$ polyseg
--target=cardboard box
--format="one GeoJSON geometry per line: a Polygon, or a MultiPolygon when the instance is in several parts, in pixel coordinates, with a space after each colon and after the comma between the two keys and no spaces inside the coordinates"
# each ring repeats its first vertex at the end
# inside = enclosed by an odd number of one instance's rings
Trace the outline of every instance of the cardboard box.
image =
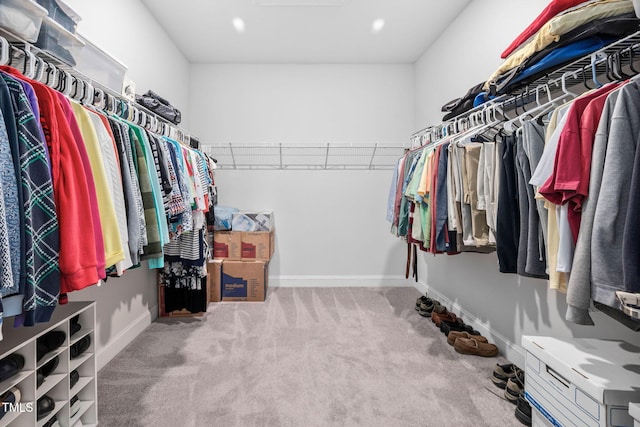
{"type": "Polygon", "coordinates": [[[262,212],[241,212],[233,213],[232,222],[232,231],[251,232],[255,232],[262,231],[266,232],[271,231],[275,228],[274,219],[274,215],[272,211],[266,211],[262,212]]]}
{"type": "Polygon", "coordinates": [[[208,262],[207,265],[208,275],[207,279],[208,295],[208,302],[221,302],[221,282],[222,268],[223,260],[214,260],[208,262]]]}
{"type": "Polygon", "coordinates": [[[273,230],[269,232],[241,232],[241,256],[242,260],[270,261],[274,248],[274,232],[273,230]]]}
{"type": "Polygon", "coordinates": [[[241,233],[230,231],[215,231],[213,239],[213,258],[217,259],[241,260],[241,233]]]}
{"type": "Polygon", "coordinates": [[[222,274],[221,278],[222,296],[222,301],[265,301],[268,285],[268,262],[258,261],[233,261],[225,260],[222,264],[222,274]]]}

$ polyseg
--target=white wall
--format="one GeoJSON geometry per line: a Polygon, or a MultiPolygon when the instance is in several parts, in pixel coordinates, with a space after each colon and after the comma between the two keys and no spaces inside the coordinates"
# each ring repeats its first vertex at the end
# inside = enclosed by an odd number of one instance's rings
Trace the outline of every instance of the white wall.
{"type": "Polygon", "coordinates": [[[502,62],[500,55],[515,37],[522,32],[550,1],[546,0],[534,0],[514,3],[507,0],[473,0],[458,17],[427,50],[415,64],[416,80],[416,118],[415,131],[437,123],[445,116],[441,111],[442,105],[465,94],[468,89],[487,79],[502,62]]]}
{"type": "MultiPolygon", "coordinates": [[[[411,65],[193,65],[191,69],[190,114],[195,133],[201,136],[202,144],[224,142],[404,142],[413,124],[414,110],[413,69],[411,65]]],[[[274,171],[220,170],[216,174],[220,204],[251,210],[272,209],[276,218],[276,253],[270,267],[272,284],[343,285],[369,283],[397,284],[403,272],[403,245],[391,236],[385,220],[386,199],[391,177],[391,171],[304,171],[282,170],[274,171]]]]}
{"type": "MultiPolygon", "coordinates": [[[[108,2],[96,0],[66,0],[83,18],[78,27],[78,32],[128,66],[128,76],[137,83],[137,93],[152,89],[170,101],[185,113],[187,108],[188,92],[189,64],[139,0],[113,0],[108,2]]],[[[96,331],[98,368],[102,367],[157,316],[157,295],[155,271],[151,272],[145,262],[140,269],[127,271],[122,278],[108,279],[106,284],[70,294],[70,300],[97,300],[97,325],[96,331]]],[[[185,114],[185,126],[189,125],[185,114]]]]}
{"type": "MultiPolygon", "coordinates": [[[[546,281],[498,273],[496,255],[463,254],[455,256],[434,256],[424,254],[420,266],[421,288],[454,305],[455,310],[462,313],[465,320],[474,319],[482,331],[491,331],[492,337],[509,359],[524,367],[523,351],[519,346],[522,335],[548,335],[562,337],[594,337],[626,340],[638,344],[640,340],[639,335],[599,312],[593,314],[596,326],[579,326],[564,320],[566,309],[565,295],[548,289],[546,281]]],[[[548,4],[547,0],[519,2],[516,10],[510,0],[474,0],[418,61],[415,66],[417,94],[415,131],[437,123],[442,119],[441,106],[449,100],[463,95],[468,88],[487,78],[501,62],[500,53],[539,13],[548,4]]]]}

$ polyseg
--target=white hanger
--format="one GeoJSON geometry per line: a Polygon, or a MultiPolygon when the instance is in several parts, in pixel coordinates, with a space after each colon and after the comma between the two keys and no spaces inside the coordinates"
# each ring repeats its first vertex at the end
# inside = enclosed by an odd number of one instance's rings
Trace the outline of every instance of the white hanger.
{"type": "Polygon", "coordinates": [[[0,64],[2,65],[6,65],[9,63],[10,59],[11,51],[11,47],[9,43],[6,38],[2,37],[0,37],[1,52],[0,53],[0,64]]]}
{"type": "Polygon", "coordinates": [[[571,75],[574,79],[578,79],[577,78],[576,72],[565,72],[561,77],[561,88],[564,93],[572,96],[577,98],[578,94],[572,92],[567,89],[566,84],[566,78],[571,75]]]}
{"type": "Polygon", "coordinates": [[[30,79],[34,79],[36,72],[35,65],[36,61],[36,57],[30,50],[28,46],[25,46],[24,53],[25,54],[24,59],[24,75],[30,79]]]}
{"type": "Polygon", "coordinates": [[[85,82],[85,88],[86,90],[83,97],[82,102],[87,105],[92,105],[94,97],[95,89],[92,83],[90,82],[85,82]]]}

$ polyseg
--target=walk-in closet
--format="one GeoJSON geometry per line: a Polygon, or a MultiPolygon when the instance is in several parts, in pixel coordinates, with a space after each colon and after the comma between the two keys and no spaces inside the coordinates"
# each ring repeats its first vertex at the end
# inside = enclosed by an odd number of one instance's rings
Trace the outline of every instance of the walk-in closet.
{"type": "Polygon", "coordinates": [[[633,0],[452,0],[448,1],[334,0],[0,0],[0,427],[164,426],[577,426],[632,427],[640,425],[640,257],[637,191],[640,185],[640,2],[633,0]]]}

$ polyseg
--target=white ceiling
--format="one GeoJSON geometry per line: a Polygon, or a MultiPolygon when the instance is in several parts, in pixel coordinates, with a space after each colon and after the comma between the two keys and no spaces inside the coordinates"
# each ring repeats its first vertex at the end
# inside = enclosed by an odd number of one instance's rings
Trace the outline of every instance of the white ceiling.
{"type": "Polygon", "coordinates": [[[190,62],[197,63],[413,63],[455,18],[471,0],[175,0],[142,0],[151,13],[174,41],[190,62]],[[244,33],[237,32],[232,23],[235,17],[242,19],[245,27],[244,33]],[[371,29],[375,19],[384,19],[385,25],[377,34],[371,29]]]}

